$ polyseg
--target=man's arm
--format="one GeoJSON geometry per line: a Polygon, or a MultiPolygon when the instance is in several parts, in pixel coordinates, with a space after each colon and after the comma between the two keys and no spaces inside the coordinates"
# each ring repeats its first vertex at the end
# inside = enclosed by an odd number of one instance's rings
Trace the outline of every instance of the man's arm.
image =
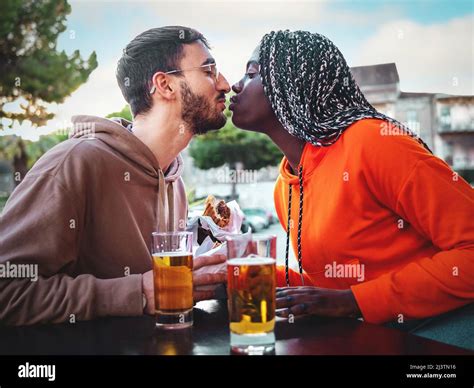
{"type": "Polygon", "coordinates": [[[92,319],[105,316],[130,316],[141,315],[143,311],[142,298],[142,275],[131,275],[126,277],[113,279],[99,279],[91,275],[83,275],[73,278],[64,274],[57,274],[47,278],[41,277],[34,282],[29,279],[0,280],[0,321],[8,325],[27,325],[41,323],[49,323],[72,322],[92,319]]]}
{"type": "Polygon", "coordinates": [[[74,263],[77,259],[83,223],[83,199],[77,197],[52,175],[30,173],[12,194],[0,218],[0,264],[5,268],[9,265],[27,265],[37,269],[37,279],[14,277],[7,278],[6,272],[0,280],[0,321],[10,325],[25,325],[37,323],[58,322],[92,319],[96,317],[114,315],[142,315],[142,275],[135,275],[114,279],[99,279],[91,275],[81,275],[74,278],[64,273],[64,268],[74,263]]]}

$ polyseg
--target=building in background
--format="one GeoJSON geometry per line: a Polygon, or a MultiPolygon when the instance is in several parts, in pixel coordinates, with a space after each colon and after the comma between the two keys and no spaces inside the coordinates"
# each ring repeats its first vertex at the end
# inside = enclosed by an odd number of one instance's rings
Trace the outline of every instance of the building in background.
{"type": "Polygon", "coordinates": [[[474,96],[463,96],[437,95],[435,103],[436,116],[438,120],[436,139],[440,146],[440,156],[450,164],[453,168],[456,171],[472,184],[474,184],[474,96]]]}
{"type": "Polygon", "coordinates": [[[369,102],[378,110],[402,122],[419,135],[437,156],[443,159],[472,185],[474,185],[474,95],[459,96],[431,93],[410,93],[401,91],[399,85],[399,76],[395,63],[389,63],[376,65],[355,67],[351,68],[352,74],[369,102]]]}

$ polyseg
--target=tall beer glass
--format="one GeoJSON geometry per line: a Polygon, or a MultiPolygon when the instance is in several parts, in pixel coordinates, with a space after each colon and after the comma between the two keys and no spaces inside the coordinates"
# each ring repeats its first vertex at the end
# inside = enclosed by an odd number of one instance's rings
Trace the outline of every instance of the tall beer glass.
{"type": "Polygon", "coordinates": [[[192,242],[192,232],[171,232],[167,233],[152,233],[153,243],[152,250],[155,299],[156,323],[158,327],[173,329],[183,328],[192,326],[193,322],[193,288],[192,273],[193,265],[192,242]]]}
{"type": "Polygon", "coordinates": [[[256,354],[263,354],[274,351],[275,336],[274,335],[276,302],[275,301],[276,271],[276,261],[270,258],[251,255],[244,258],[234,258],[227,261],[228,275],[228,303],[231,337],[231,349],[233,353],[256,354]]]}
{"type": "Polygon", "coordinates": [[[239,235],[226,237],[227,251],[227,258],[232,258],[245,257],[251,254],[255,254],[262,257],[268,257],[276,259],[277,243],[277,235],[261,234],[252,234],[251,236],[239,235]]]}

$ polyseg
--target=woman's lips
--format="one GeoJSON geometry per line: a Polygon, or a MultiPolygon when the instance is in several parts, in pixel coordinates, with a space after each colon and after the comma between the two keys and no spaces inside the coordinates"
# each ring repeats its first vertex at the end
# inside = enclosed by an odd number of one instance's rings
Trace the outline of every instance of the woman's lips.
{"type": "Polygon", "coordinates": [[[230,101],[229,110],[233,110],[233,109],[237,103],[237,101],[236,96],[232,96],[230,99],[230,101]]]}

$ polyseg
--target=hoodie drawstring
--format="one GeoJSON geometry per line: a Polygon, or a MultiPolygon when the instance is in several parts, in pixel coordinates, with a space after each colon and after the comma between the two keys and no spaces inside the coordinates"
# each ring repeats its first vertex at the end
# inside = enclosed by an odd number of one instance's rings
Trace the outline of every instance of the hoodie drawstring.
{"type": "MultiPolygon", "coordinates": [[[[302,284],[304,287],[304,280],[302,262],[301,234],[302,230],[303,204],[303,167],[300,165],[298,173],[300,194],[298,223],[297,238],[298,261],[300,275],[302,284]]],[[[290,231],[292,222],[291,217],[292,188],[292,184],[290,182],[289,187],[288,214],[287,223],[286,249],[285,260],[285,267],[286,283],[288,287],[290,287],[289,274],[289,251],[290,231]]]]}
{"type": "Polygon", "coordinates": [[[158,231],[162,233],[166,231],[165,210],[165,180],[163,172],[160,167],[158,170],[158,227],[158,231]]]}
{"type": "Polygon", "coordinates": [[[168,232],[175,231],[175,227],[174,223],[175,219],[174,214],[174,184],[175,183],[171,182],[168,185],[167,191],[168,205],[168,232]]]}
{"type": "Polygon", "coordinates": [[[167,190],[165,190],[166,184],[164,174],[161,168],[158,171],[158,232],[170,232],[175,231],[174,218],[174,189],[173,182],[169,182],[167,190]],[[168,221],[166,224],[165,207],[166,196],[168,201],[168,221]]]}

